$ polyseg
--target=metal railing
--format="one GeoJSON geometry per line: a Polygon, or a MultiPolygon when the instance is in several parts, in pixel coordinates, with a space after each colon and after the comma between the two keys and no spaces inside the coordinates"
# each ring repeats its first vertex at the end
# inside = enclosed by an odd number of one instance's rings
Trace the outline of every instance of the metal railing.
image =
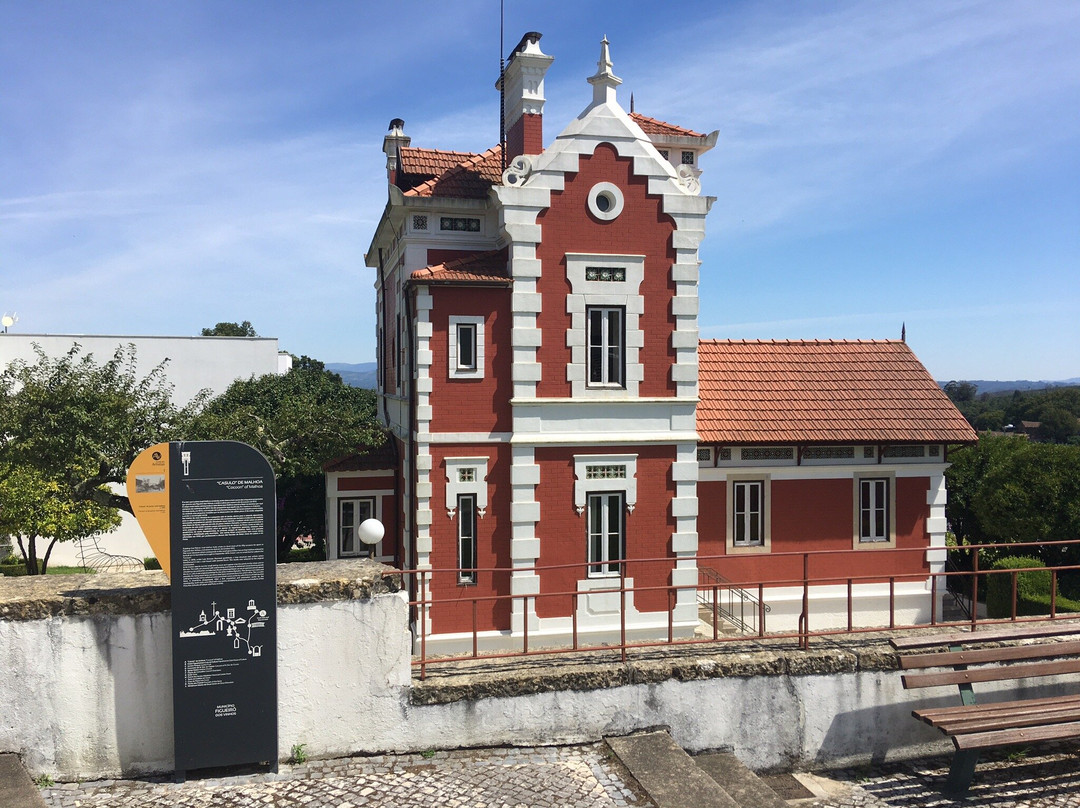
{"type": "Polygon", "coordinates": [[[388,573],[406,577],[415,645],[413,664],[424,679],[428,666],[468,659],[495,659],[575,652],[615,652],[624,663],[632,650],[667,646],[754,640],[796,642],[800,648],[809,648],[812,638],[941,626],[966,627],[976,631],[980,625],[1060,619],[1057,594],[1062,573],[1080,577],[1080,564],[1016,569],[981,569],[980,558],[987,552],[1037,555],[1048,548],[1080,548],[1080,540],[1040,543],[796,552],[770,554],[769,565],[781,568],[776,576],[752,581],[738,574],[741,556],[698,556],[697,587],[656,584],[629,583],[628,568],[653,566],[652,577],[662,568],[667,576],[676,568],[673,557],[622,560],[617,577],[589,579],[587,563],[518,568],[478,568],[471,570],[480,586],[460,586],[458,569],[430,569],[388,573]],[[973,607],[980,601],[980,577],[1010,576],[1010,610],[1003,618],[981,618],[974,607],[961,620],[945,620],[941,607],[953,579],[965,579],[973,607]],[[1024,614],[1018,607],[1018,584],[1021,573],[1050,573],[1050,602],[1045,614],[1024,614]],[[929,602],[929,618],[912,621],[897,617],[897,589],[917,581],[929,602]],[[604,626],[607,635],[599,638],[596,625],[581,625],[582,598],[605,597],[619,605],[604,626]],[[722,634],[718,626],[724,599],[752,605],[755,613],[748,621],[745,608],[740,618],[746,633],[722,634]],[[653,622],[645,632],[628,618],[627,605],[640,598],[667,605],[666,610],[648,610],[649,615],[665,617],[666,626],[653,622]],[[713,611],[711,631],[704,625],[690,632],[686,619],[675,619],[679,605],[685,618],[688,591],[692,610],[705,600],[713,611]],[[890,560],[875,571],[857,575],[837,574],[846,557],[867,559],[868,554],[890,560]],[[779,592],[797,607],[786,615],[796,623],[792,628],[778,628],[767,619],[779,592]],[[430,652],[429,639],[441,640],[450,635],[469,637],[470,649],[462,653],[430,652]],[[514,576],[540,577],[541,586],[524,585],[520,594],[480,594],[485,584],[500,579],[499,589],[512,591],[514,576]],[[559,637],[538,634],[535,618],[542,612],[570,621],[559,637]],[[905,557],[921,557],[919,570],[882,574],[880,569],[900,565],[905,557]],[[944,563],[949,553],[971,553],[971,570],[944,563]],[[468,615],[468,628],[448,627],[443,612],[468,615]],[[575,583],[574,589],[550,585],[551,576],[575,583]],[[505,647],[482,650],[481,639],[495,639],[505,647]],[[832,587],[832,601],[818,597],[818,587],[832,587]],[[732,568],[729,579],[715,571],[715,567],[732,568]],[[878,615],[867,621],[857,617],[865,612],[878,615]],[[888,607],[884,612],[879,602],[887,596],[888,607]],[[586,590],[579,588],[582,579],[591,582],[586,590]]]}
{"type": "Polygon", "coordinates": [[[719,618],[732,625],[742,633],[758,633],[760,625],[764,623],[763,619],[759,620],[759,612],[771,612],[771,607],[745,589],[735,585],[710,567],[698,567],[699,578],[697,599],[699,604],[711,612],[711,625],[715,626],[719,618]]]}

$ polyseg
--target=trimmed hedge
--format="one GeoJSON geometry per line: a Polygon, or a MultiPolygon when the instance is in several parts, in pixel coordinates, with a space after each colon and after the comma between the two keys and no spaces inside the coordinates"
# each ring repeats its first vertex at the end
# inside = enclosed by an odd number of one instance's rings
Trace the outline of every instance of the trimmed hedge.
{"type": "Polygon", "coordinates": [[[20,562],[15,564],[0,564],[0,574],[7,576],[17,576],[26,575],[26,568],[24,563],[20,562]]]}
{"type": "MultiPolygon", "coordinates": [[[[1022,557],[1004,557],[993,563],[992,570],[1032,569],[1030,572],[1019,572],[1016,576],[1016,616],[1041,615],[1050,614],[1052,576],[1043,561],[1034,558],[1022,557]]],[[[987,575],[986,602],[988,616],[993,619],[1010,618],[1012,614],[1012,575],[1005,572],[987,575]]],[[[1080,612],[1080,603],[1058,594],[1055,603],[1057,612],[1080,612]]]]}

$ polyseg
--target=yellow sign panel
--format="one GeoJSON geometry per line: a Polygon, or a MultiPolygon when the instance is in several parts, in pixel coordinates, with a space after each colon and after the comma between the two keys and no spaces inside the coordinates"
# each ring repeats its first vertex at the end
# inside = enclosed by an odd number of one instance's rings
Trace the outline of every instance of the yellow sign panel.
{"type": "Polygon", "coordinates": [[[137,456],[129,468],[126,484],[128,497],[134,513],[147,540],[166,575],[171,578],[170,522],[169,501],[169,443],[159,443],[146,449],[137,456]]]}

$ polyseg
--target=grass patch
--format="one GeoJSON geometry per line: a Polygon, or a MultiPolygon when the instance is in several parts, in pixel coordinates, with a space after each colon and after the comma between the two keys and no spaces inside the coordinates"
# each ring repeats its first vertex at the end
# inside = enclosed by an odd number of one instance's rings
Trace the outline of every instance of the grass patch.
{"type": "MultiPolygon", "coordinates": [[[[51,566],[50,564],[45,574],[54,575],[77,574],[92,574],[96,571],[90,567],[72,566],[51,566]]],[[[0,574],[7,576],[23,576],[27,574],[25,564],[20,562],[15,564],[0,564],[0,574]]]]}

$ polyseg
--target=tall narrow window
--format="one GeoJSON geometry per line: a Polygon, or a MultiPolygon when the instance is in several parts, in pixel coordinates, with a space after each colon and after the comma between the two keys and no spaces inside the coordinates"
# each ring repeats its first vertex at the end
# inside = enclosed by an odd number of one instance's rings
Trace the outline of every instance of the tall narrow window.
{"type": "Polygon", "coordinates": [[[475,370],[477,358],[476,344],[477,328],[475,323],[458,323],[456,327],[457,331],[457,370],[475,370]]]}
{"type": "Polygon", "coordinates": [[[476,555],[477,544],[476,529],[476,496],[471,495],[459,495],[457,499],[458,529],[458,584],[476,584],[476,573],[477,560],[476,555]]]}
{"type": "Polygon", "coordinates": [[[359,541],[357,534],[357,527],[365,520],[374,516],[374,500],[370,498],[363,499],[339,499],[338,514],[338,553],[340,557],[358,556],[365,549],[359,541]]]}
{"type": "Polygon", "coordinates": [[[616,386],[620,387],[624,385],[624,343],[625,339],[624,318],[624,310],[620,307],[588,307],[587,313],[588,382],[590,386],[616,386]]]}
{"type": "Polygon", "coordinates": [[[623,559],[625,539],[624,495],[621,491],[589,494],[587,503],[588,513],[587,526],[588,560],[589,564],[588,573],[589,577],[611,577],[620,575],[620,563],[623,559]]]}
{"type": "Polygon", "coordinates": [[[734,546],[761,546],[764,542],[764,481],[735,481],[733,485],[734,508],[733,541],[734,546]]]}
{"type": "Polygon", "coordinates": [[[884,478],[865,478],[860,480],[859,526],[859,536],[861,542],[886,542],[890,540],[889,510],[889,480],[884,478]]]}

